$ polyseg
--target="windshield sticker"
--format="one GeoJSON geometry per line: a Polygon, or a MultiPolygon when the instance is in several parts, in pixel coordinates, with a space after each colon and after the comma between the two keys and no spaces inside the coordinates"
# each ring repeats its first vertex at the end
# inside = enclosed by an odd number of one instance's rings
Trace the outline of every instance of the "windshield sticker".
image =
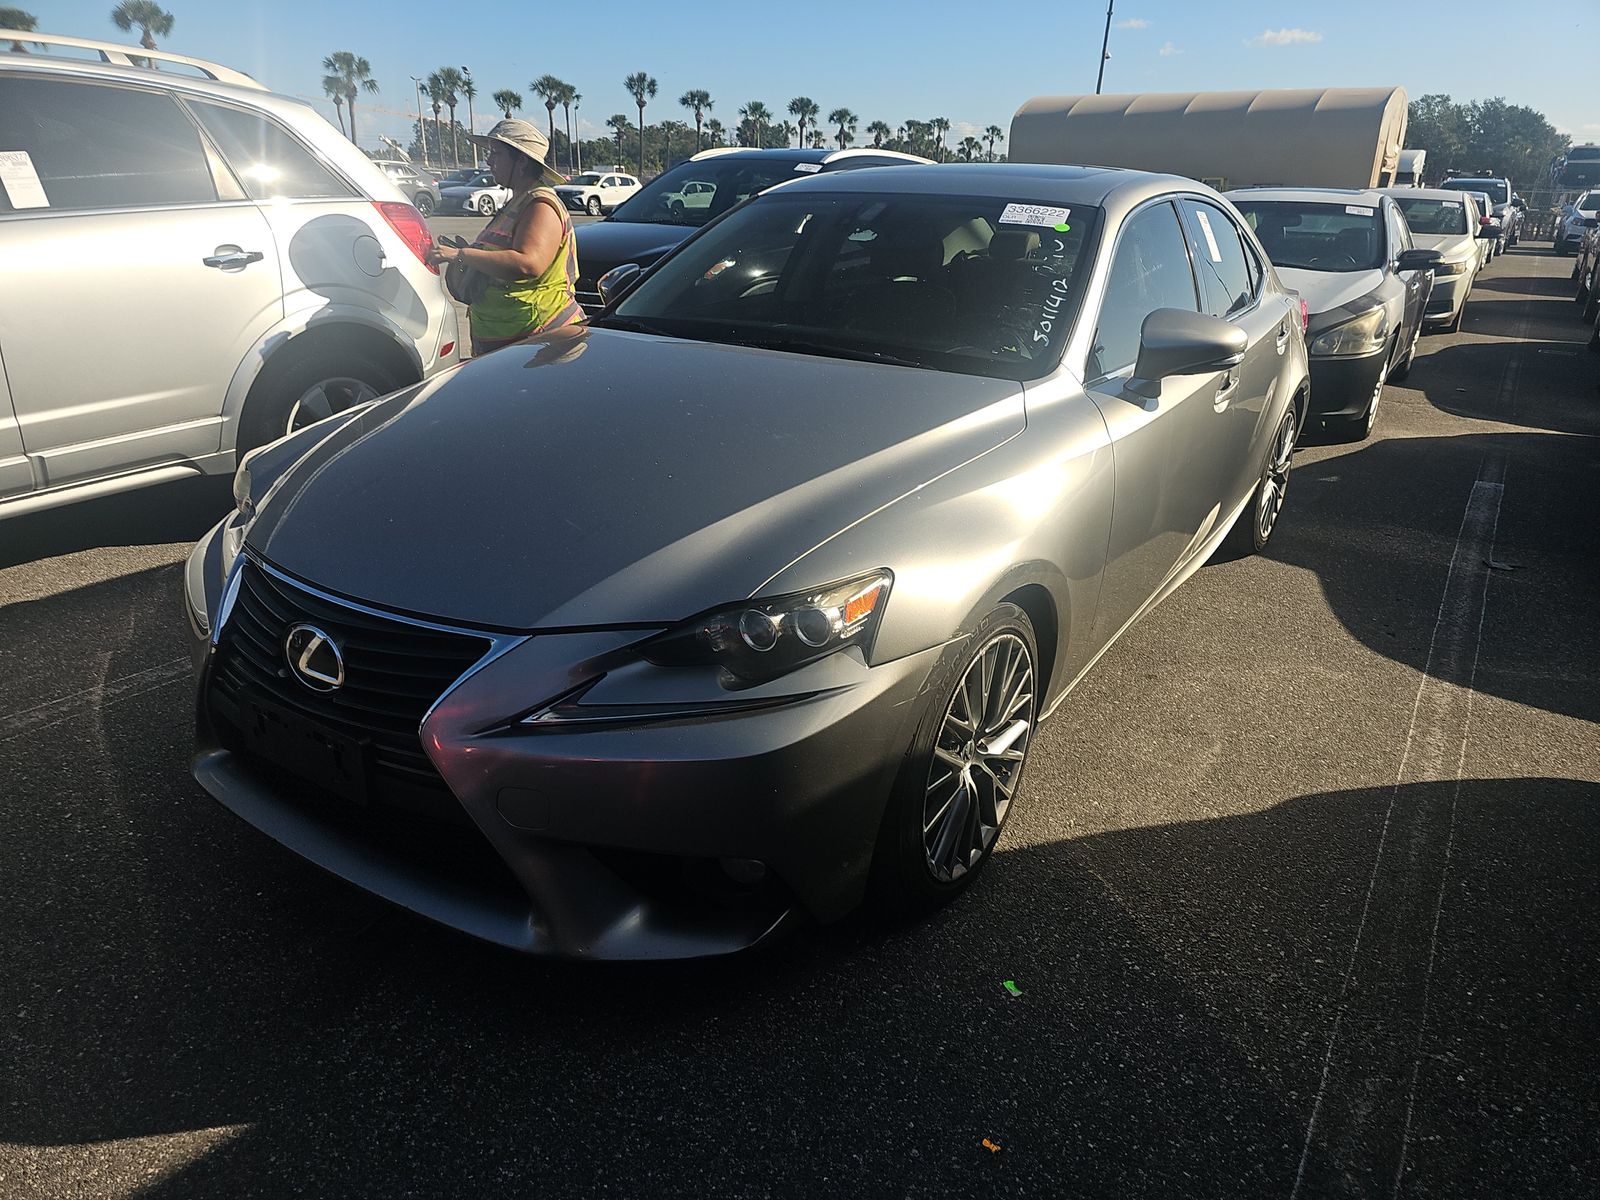
{"type": "Polygon", "coordinates": [[[1222,256],[1207,214],[1203,209],[1196,207],[1194,211],[1202,230],[1203,235],[1206,241],[1211,262],[1219,263],[1223,261],[1222,256]]]}
{"type": "MultiPolygon", "coordinates": [[[[1052,275],[1048,293],[1041,305],[1031,335],[1031,342],[1046,349],[1050,347],[1056,326],[1062,319],[1062,309],[1070,284],[1070,277],[1075,256],[1075,248],[1069,250],[1067,239],[1062,236],[1045,238],[1046,259],[1041,269],[1052,275]]],[[[1063,224],[1068,210],[1054,210],[1063,213],[1063,224]]]]}
{"type": "Polygon", "coordinates": [[[1459,210],[1464,206],[1459,202],[1445,200],[1440,202],[1441,206],[1445,209],[1459,210]]]}
{"type": "Polygon", "coordinates": [[[49,201],[28,152],[20,151],[0,151],[0,181],[13,208],[18,210],[49,207],[49,201]]]}
{"type": "Polygon", "coordinates": [[[1352,206],[1345,206],[1345,213],[1350,215],[1370,217],[1374,216],[1376,210],[1370,207],[1352,206]]]}
{"type": "Polygon", "coordinates": [[[1071,210],[1067,208],[1014,203],[1007,203],[999,218],[999,223],[1049,227],[1066,233],[1071,210]]]}
{"type": "Polygon", "coordinates": [[[800,163],[795,165],[794,170],[798,173],[818,173],[821,169],[821,163],[800,163]]]}

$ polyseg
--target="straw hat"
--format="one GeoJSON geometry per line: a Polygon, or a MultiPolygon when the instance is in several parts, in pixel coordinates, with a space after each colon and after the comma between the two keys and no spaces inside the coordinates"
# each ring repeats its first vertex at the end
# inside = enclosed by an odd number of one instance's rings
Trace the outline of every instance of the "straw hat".
{"type": "Polygon", "coordinates": [[[531,122],[515,118],[501,120],[484,135],[468,134],[469,141],[487,150],[495,141],[509,146],[534,160],[548,180],[564,182],[565,178],[548,164],[549,142],[544,132],[531,122]]]}

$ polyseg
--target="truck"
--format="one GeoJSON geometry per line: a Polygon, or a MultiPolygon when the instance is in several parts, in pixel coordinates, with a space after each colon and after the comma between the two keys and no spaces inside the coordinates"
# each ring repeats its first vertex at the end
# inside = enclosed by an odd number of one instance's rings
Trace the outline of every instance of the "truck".
{"type": "Polygon", "coordinates": [[[1010,161],[1111,166],[1170,173],[1194,178],[1221,190],[1249,186],[1301,186],[1367,188],[1397,184],[1407,124],[1407,95],[1402,87],[1373,88],[1277,89],[1250,91],[1041,96],[1025,101],[1012,118],[1008,147],[1010,161]]]}

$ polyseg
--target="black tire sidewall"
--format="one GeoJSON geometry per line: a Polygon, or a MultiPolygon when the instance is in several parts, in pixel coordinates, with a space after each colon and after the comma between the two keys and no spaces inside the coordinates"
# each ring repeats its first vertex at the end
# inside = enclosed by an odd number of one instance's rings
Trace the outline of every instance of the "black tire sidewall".
{"type": "Polygon", "coordinates": [[[1265,537],[1261,536],[1256,515],[1261,496],[1278,442],[1278,438],[1284,419],[1295,419],[1295,409],[1292,405],[1273,427],[1273,434],[1266,447],[1255,486],[1244,509],[1223,542],[1223,557],[1227,559],[1245,558],[1262,552],[1270,542],[1282,513],[1275,518],[1272,529],[1265,537]]]}
{"type": "Polygon", "coordinates": [[[1022,794],[1031,754],[1024,759],[1010,805],[994,842],[978,863],[953,882],[945,883],[934,878],[927,868],[921,833],[924,796],[933,747],[955,688],[983,648],[998,634],[1009,632],[1019,636],[1028,649],[1035,678],[1034,720],[1029,743],[1037,734],[1042,697],[1037,690],[1040,673],[1036,635],[1024,609],[1004,601],[979,620],[969,636],[951,645],[932,673],[925,691],[925,707],[889,798],[874,853],[872,887],[876,900],[890,910],[904,912],[928,911],[947,903],[969,887],[989,863],[1022,794]]]}
{"type": "Polygon", "coordinates": [[[387,368],[362,350],[340,351],[320,349],[297,353],[291,348],[269,363],[247,400],[241,419],[237,444],[239,455],[283,436],[290,412],[295,402],[319,380],[343,377],[360,379],[369,383],[381,396],[402,385],[387,368]]]}

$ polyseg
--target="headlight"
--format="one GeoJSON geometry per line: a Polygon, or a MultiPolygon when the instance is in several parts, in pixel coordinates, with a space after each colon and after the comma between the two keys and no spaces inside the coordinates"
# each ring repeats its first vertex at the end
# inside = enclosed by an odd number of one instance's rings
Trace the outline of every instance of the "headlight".
{"type": "Polygon", "coordinates": [[[811,592],[754,600],[724,607],[695,618],[655,638],[642,649],[646,660],[661,666],[719,666],[731,676],[733,686],[758,683],[775,678],[849,646],[861,646],[867,653],[886,604],[892,578],[885,570],[830,585],[811,592]]]}
{"type": "Polygon", "coordinates": [[[1326,330],[1315,337],[1309,349],[1311,355],[1328,356],[1357,356],[1373,353],[1381,350],[1388,336],[1389,331],[1386,311],[1380,306],[1326,330]]]}
{"type": "Polygon", "coordinates": [[[1443,261],[1435,264],[1433,271],[1436,279],[1462,275],[1468,270],[1468,259],[1458,261],[1443,261]]]}

